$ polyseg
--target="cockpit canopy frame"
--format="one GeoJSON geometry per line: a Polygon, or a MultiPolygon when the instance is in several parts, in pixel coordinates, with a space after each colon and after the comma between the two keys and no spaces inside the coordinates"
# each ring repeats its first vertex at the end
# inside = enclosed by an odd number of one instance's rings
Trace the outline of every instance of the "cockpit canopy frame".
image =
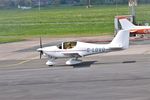
{"type": "Polygon", "coordinates": [[[77,42],[75,41],[70,41],[68,42],[62,42],[62,43],[57,45],[58,48],[61,49],[70,49],[74,48],[77,44],[77,42]]]}

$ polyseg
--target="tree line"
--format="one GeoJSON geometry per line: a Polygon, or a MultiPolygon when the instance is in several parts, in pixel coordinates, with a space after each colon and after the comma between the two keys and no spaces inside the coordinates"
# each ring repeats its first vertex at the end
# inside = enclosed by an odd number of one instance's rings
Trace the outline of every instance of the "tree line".
{"type": "MultiPolygon", "coordinates": [[[[23,6],[27,6],[34,7],[39,6],[40,3],[40,6],[44,6],[55,5],[63,5],[61,4],[66,5],[87,5],[89,4],[94,5],[109,4],[117,4],[115,3],[120,4],[127,4],[128,2],[128,0],[0,0],[0,8],[8,8],[17,7],[18,5],[23,6]]],[[[150,0],[138,0],[138,3],[150,3],[150,0]]]]}

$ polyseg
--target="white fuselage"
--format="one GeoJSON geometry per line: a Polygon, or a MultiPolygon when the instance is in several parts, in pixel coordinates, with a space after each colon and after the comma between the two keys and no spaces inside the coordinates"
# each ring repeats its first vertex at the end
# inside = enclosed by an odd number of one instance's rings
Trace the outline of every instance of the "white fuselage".
{"type": "Polygon", "coordinates": [[[70,49],[65,49],[61,48],[63,49],[58,49],[58,47],[56,46],[47,47],[43,48],[44,53],[47,55],[58,58],[63,57],[70,57],[64,54],[66,53],[64,52],[68,53],[78,53],[81,57],[84,56],[90,55],[93,54],[102,53],[111,51],[109,47],[109,44],[100,44],[102,45],[98,44],[94,44],[81,42],[77,42],[77,44],[74,48],[70,49]]]}

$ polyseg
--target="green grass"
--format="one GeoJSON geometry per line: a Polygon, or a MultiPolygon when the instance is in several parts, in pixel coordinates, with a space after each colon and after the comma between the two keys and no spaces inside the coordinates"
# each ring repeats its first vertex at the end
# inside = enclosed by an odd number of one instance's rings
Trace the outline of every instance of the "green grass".
{"type": "Polygon", "coordinates": [[[2,43],[15,42],[21,41],[25,40],[25,39],[17,37],[0,37],[0,45],[2,43]]]}
{"type": "MultiPolygon", "coordinates": [[[[76,7],[52,7],[42,8],[39,12],[37,8],[35,8],[30,10],[10,9],[4,10],[0,10],[0,36],[7,38],[5,41],[8,42],[6,41],[12,40],[11,36],[16,37],[15,41],[23,39],[29,37],[36,37],[40,35],[45,36],[52,37],[79,36],[86,36],[105,35],[109,35],[113,34],[114,30],[114,16],[119,15],[128,15],[129,13],[129,9],[127,5],[118,5],[118,7],[110,5],[106,5],[100,6],[102,5],[98,6],[93,6],[92,8],[88,9],[84,7],[74,6],[76,7]]],[[[150,10],[150,5],[142,5],[137,7],[137,20],[141,22],[141,21],[145,21],[150,20],[150,13],[149,8],[150,10]]],[[[4,41],[1,37],[0,39],[0,43],[4,41]]]]}

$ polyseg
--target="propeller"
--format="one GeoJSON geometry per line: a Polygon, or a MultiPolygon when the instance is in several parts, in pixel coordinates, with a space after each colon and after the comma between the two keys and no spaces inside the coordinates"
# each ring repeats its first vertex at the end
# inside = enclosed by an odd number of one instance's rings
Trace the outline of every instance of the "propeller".
{"type": "Polygon", "coordinates": [[[40,60],[43,54],[43,49],[42,51],[43,46],[42,45],[42,40],[40,36],[40,48],[36,50],[39,52],[40,52],[40,60]]]}

